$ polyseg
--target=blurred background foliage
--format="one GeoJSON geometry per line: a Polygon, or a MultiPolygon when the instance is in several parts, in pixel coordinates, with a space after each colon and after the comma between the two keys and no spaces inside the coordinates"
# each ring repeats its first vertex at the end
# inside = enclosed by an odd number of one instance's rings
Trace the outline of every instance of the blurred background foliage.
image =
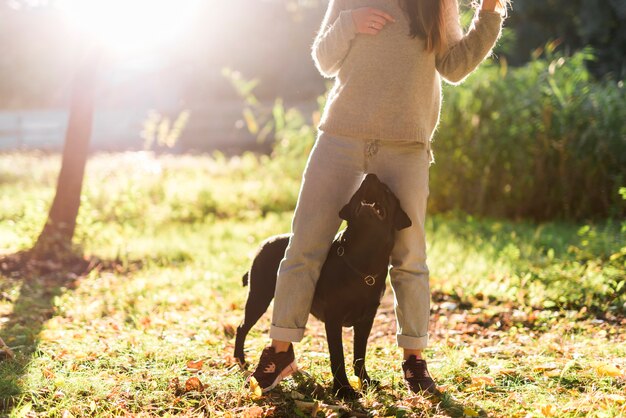
{"type": "MultiPolygon", "coordinates": [[[[209,97],[232,97],[232,93],[221,77],[222,68],[229,67],[260,80],[257,95],[261,98],[310,99],[325,87],[309,59],[309,48],[327,4],[326,0],[232,0],[228,2],[204,2],[189,28],[193,42],[171,45],[160,52],[161,60],[169,60],[168,64],[159,68],[152,66],[152,72],[157,71],[162,83],[166,84],[169,78],[177,78],[183,85],[182,100],[189,102],[205,100],[209,97]]],[[[590,47],[596,59],[586,63],[595,78],[609,77],[615,80],[623,79],[625,74],[626,46],[626,3],[621,0],[515,0],[506,24],[505,35],[496,49],[496,55],[515,66],[524,65],[548,42],[555,41],[566,55],[590,47]]],[[[42,107],[62,103],[68,78],[70,74],[76,40],[62,20],[53,0],[1,0],[0,5],[0,43],[3,52],[0,69],[0,108],[42,107]]],[[[139,55],[132,59],[131,66],[150,69],[146,58],[139,55]]],[[[463,22],[470,23],[469,0],[458,0],[465,14],[463,22]]],[[[124,88],[133,90],[129,80],[120,80],[124,88]]],[[[116,79],[121,74],[108,74],[116,79]]],[[[117,97],[117,104],[124,101],[117,97]]]]}
{"type": "Polygon", "coordinates": [[[577,219],[625,216],[626,208],[618,192],[626,182],[626,91],[623,84],[607,80],[594,81],[585,64],[593,57],[590,52],[581,51],[569,56],[555,52],[549,45],[544,55],[520,67],[489,65],[482,68],[460,88],[448,87],[445,91],[445,101],[441,123],[434,146],[436,161],[431,187],[434,210],[462,209],[472,214],[541,220],[554,218],[577,219]]]}
{"type": "Polygon", "coordinates": [[[626,53],[626,3],[622,0],[548,0],[542,1],[516,0],[507,26],[514,34],[514,38],[503,51],[513,64],[520,65],[530,60],[534,51],[549,40],[557,40],[568,54],[586,48],[592,48],[597,59],[586,64],[597,78],[608,74],[614,79],[623,79],[626,75],[626,53]]]}
{"type": "MultiPolygon", "coordinates": [[[[626,184],[626,95],[623,83],[626,45],[626,2],[618,0],[516,0],[493,58],[472,75],[462,86],[445,88],[442,121],[434,140],[436,162],[431,171],[431,211],[461,210],[474,215],[535,219],[597,219],[626,217],[626,206],[618,191],[626,184]]],[[[284,166],[284,173],[298,179],[312,143],[328,83],[318,75],[310,59],[310,47],[327,3],[321,0],[234,0],[227,2],[205,2],[190,26],[193,42],[163,47],[158,58],[138,55],[121,65],[106,67],[98,97],[100,108],[124,109],[141,103],[158,110],[163,120],[144,119],[130,135],[138,139],[138,148],[163,142],[167,152],[206,151],[212,135],[228,137],[233,129],[257,139],[240,149],[272,154],[284,166]],[[175,130],[176,144],[158,138],[168,136],[163,123],[189,113],[175,130]]],[[[60,107],[67,102],[67,85],[72,73],[74,38],[60,22],[53,2],[11,0],[0,3],[0,109],[60,107]]],[[[469,1],[461,0],[465,26],[472,18],[469,1]]]]}

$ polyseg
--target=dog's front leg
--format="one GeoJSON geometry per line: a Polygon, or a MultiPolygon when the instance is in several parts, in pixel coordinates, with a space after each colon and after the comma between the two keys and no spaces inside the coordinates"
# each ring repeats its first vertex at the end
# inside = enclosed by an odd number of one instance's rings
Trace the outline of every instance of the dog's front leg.
{"type": "Polygon", "coordinates": [[[331,363],[331,368],[333,376],[333,393],[340,398],[345,399],[354,399],[358,397],[357,393],[350,385],[346,374],[342,340],[342,322],[339,318],[326,316],[325,325],[331,363]]]}
{"type": "Polygon", "coordinates": [[[373,315],[354,325],[354,363],[353,363],[355,375],[361,380],[363,386],[377,386],[379,382],[371,380],[366,370],[365,361],[367,341],[370,334],[374,318],[373,315]]]}

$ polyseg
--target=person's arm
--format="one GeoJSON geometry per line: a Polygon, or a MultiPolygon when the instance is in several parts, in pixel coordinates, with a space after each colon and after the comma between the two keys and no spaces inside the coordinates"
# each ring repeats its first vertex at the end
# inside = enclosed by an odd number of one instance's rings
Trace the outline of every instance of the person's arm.
{"type": "Polygon", "coordinates": [[[338,5],[339,0],[330,0],[329,5],[324,18],[320,29],[313,44],[312,51],[312,56],[317,68],[322,75],[326,77],[334,77],[339,70],[343,61],[349,50],[352,39],[356,36],[356,27],[350,10],[341,10],[338,5]]]}
{"type": "Polygon", "coordinates": [[[445,20],[447,39],[445,50],[436,56],[436,67],[442,77],[453,84],[459,83],[473,71],[489,54],[500,35],[503,18],[502,12],[497,9],[500,4],[500,0],[484,0],[481,9],[477,13],[470,30],[464,36],[460,27],[458,5],[457,0],[448,0],[445,20]]]}

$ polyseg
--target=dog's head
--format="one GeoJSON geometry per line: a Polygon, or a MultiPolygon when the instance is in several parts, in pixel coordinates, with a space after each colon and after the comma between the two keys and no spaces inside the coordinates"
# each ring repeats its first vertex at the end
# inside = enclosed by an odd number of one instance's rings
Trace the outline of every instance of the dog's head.
{"type": "Polygon", "coordinates": [[[340,217],[348,222],[348,226],[355,226],[359,229],[366,228],[375,233],[379,233],[379,231],[391,231],[400,230],[411,226],[412,222],[401,206],[399,200],[386,184],[380,181],[375,174],[367,174],[361,185],[352,197],[348,204],[343,207],[339,213],[340,217]]]}

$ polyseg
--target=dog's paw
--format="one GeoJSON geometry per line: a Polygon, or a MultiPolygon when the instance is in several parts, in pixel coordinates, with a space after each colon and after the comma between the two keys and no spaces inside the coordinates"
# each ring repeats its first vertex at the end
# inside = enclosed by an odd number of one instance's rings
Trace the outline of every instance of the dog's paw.
{"type": "Polygon", "coordinates": [[[240,370],[245,371],[248,369],[249,365],[250,364],[246,362],[242,356],[242,358],[236,357],[234,359],[236,364],[239,366],[240,370]]]}
{"type": "Polygon", "coordinates": [[[361,394],[353,389],[351,386],[341,385],[343,386],[333,386],[333,392],[337,398],[339,398],[343,400],[350,401],[358,399],[361,397],[361,394]]]}

